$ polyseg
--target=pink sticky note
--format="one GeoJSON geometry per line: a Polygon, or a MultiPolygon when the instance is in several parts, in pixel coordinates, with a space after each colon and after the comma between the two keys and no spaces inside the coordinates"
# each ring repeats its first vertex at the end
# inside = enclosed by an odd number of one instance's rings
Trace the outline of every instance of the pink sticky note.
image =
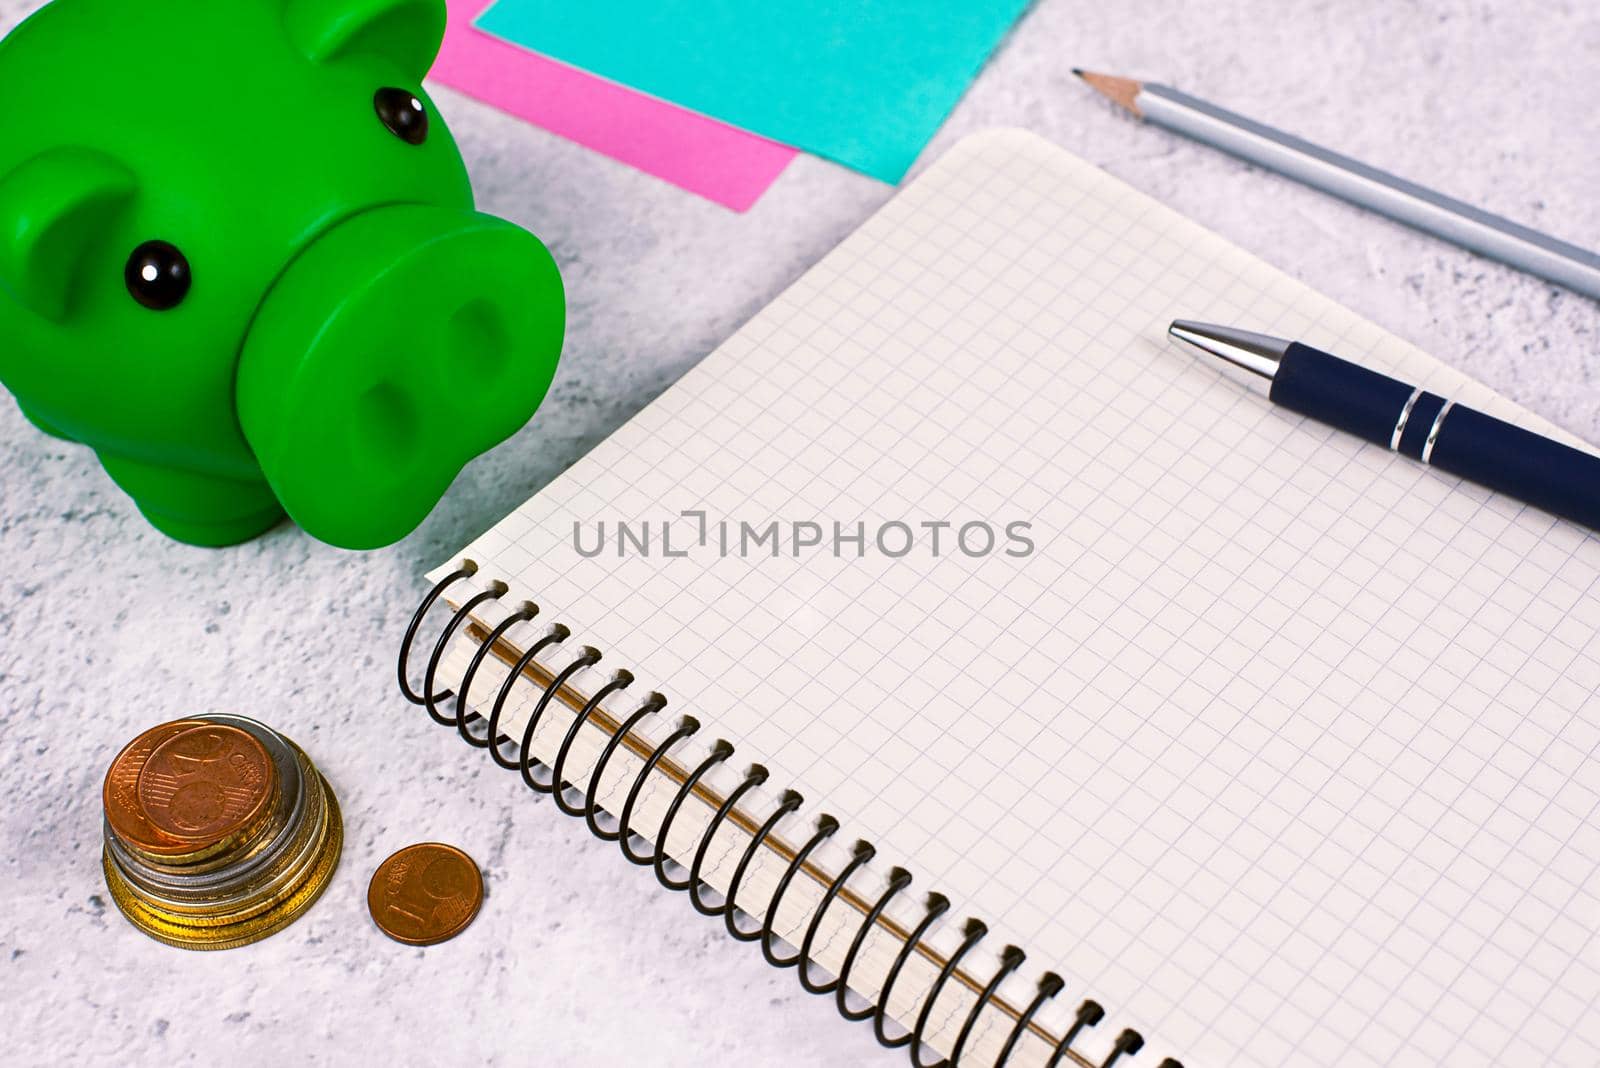
{"type": "Polygon", "coordinates": [[[444,43],[430,77],[450,87],[585,146],[742,213],[751,207],[797,153],[794,149],[634,91],[528,51],[473,28],[472,22],[493,0],[448,0],[449,21],[444,43]]]}

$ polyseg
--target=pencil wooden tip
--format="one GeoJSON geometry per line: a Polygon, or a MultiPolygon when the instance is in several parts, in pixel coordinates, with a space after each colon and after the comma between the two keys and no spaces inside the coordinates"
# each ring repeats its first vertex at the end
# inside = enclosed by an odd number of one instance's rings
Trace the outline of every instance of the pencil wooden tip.
{"type": "Polygon", "coordinates": [[[1097,91],[1134,115],[1142,118],[1142,113],[1137,105],[1136,100],[1143,86],[1141,82],[1132,79],[1085,71],[1080,68],[1074,68],[1073,73],[1097,91]]]}

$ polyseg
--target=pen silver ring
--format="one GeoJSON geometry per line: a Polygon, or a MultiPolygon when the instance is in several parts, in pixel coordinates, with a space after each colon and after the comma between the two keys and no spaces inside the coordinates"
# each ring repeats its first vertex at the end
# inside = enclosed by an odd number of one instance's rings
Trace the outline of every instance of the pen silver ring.
{"type": "Polygon", "coordinates": [[[1443,425],[1446,418],[1455,406],[1455,400],[1450,400],[1445,402],[1435,419],[1428,436],[1420,458],[1425,463],[1431,463],[1431,458],[1443,425]]]}
{"type": "Polygon", "coordinates": [[[1389,447],[1393,451],[1398,451],[1401,441],[1410,418],[1417,403],[1425,391],[1420,385],[1412,393],[1403,408],[1394,429],[1389,447]]]}

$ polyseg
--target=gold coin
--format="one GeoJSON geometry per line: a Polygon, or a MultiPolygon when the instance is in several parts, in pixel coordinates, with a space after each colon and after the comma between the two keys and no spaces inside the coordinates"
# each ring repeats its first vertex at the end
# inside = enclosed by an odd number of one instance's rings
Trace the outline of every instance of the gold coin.
{"type": "Polygon", "coordinates": [[[438,843],[422,843],[406,847],[386,859],[374,873],[368,889],[368,909],[381,932],[404,944],[424,946],[443,942],[462,932],[478,914],[483,898],[483,881],[476,863],[459,848],[438,843]]]}
{"type": "Polygon", "coordinates": [[[330,822],[331,792],[304,755],[296,748],[305,782],[310,784],[302,814],[291,829],[289,837],[274,842],[267,862],[250,864],[253,855],[246,855],[233,864],[234,878],[218,880],[214,871],[211,885],[198,888],[147,886],[118,864],[119,873],[149,908],[174,922],[194,927],[225,927],[273,910],[299,890],[321,859],[330,822]],[[240,870],[242,865],[250,866],[248,871],[240,870]]]}
{"type": "Polygon", "coordinates": [[[282,894],[270,900],[265,910],[250,909],[240,918],[229,918],[219,922],[214,918],[176,913],[157,907],[127,883],[116,869],[108,852],[103,857],[103,869],[113,901],[134,926],[156,940],[180,948],[195,950],[220,950],[234,948],[262,940],[289,925],[317,900],[334,874],[342,849],[343,837],[342,817],[336,798],[320,774],[309,788],[322,790],[326,813],[323,835],[308,873],[282,894]]]}

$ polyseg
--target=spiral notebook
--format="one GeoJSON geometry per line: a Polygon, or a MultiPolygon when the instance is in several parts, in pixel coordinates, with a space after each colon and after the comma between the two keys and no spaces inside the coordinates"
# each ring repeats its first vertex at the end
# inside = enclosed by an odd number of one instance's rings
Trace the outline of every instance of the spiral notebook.
{"type": "Polygon", "coordinates": [[[1196,1065],[1591,1064],[1600,1062],[1600,537],[1292,415],[1165,341],[1172,317],[1235,323],[1342,352],[1543,432],[1554,428],[1109,176],[1029,134],[997,131],[964,141],[628,425],[440,570],[408,637],[412,698],[541,790],[672,888],[693,896],[684,921],[720,923],[865,1026],[862,1039],[909,1045],[918,1065],[1196,1065]]]}

